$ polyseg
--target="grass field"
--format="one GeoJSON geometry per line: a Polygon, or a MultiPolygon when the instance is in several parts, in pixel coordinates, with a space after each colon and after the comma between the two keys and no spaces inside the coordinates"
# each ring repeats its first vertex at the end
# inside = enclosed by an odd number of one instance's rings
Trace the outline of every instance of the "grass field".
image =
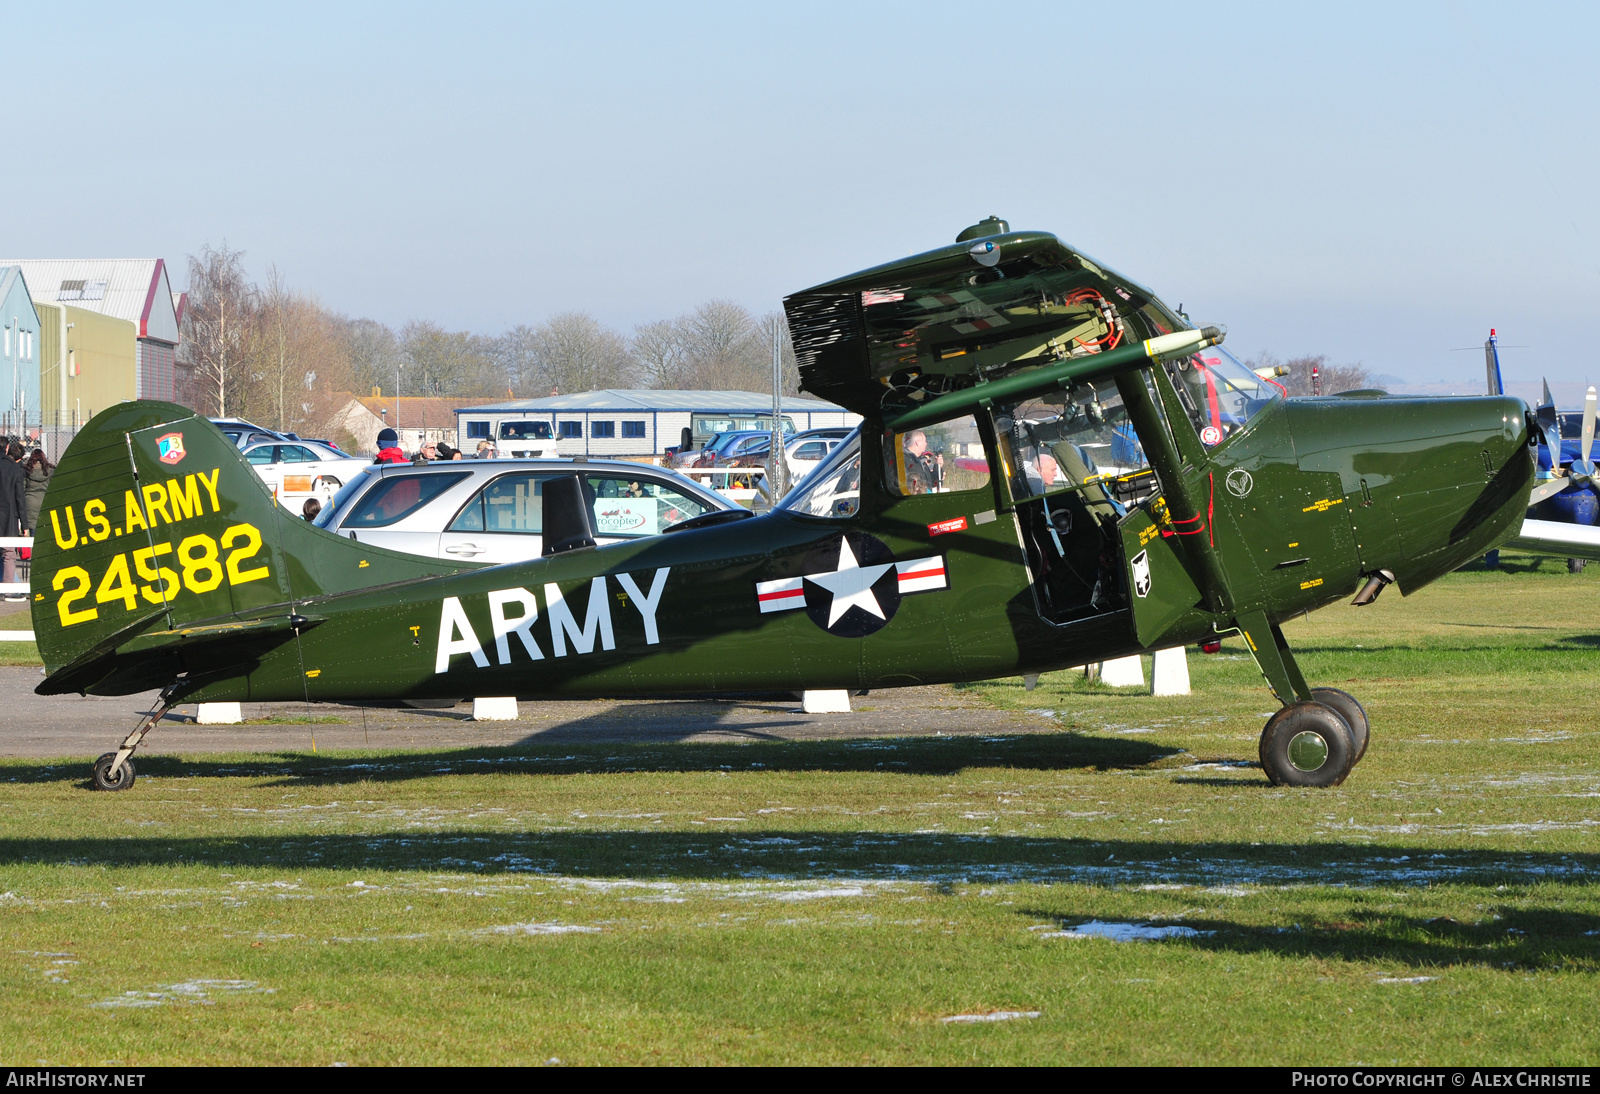
{"type": "Polygon", "coordinates": [[[1253,767],[1257,735],[1272,702],[1237,642],[1190,660],[1196,694],[1180,700],[1117,692],[1059,673],[1028,693],[1014,680],[966,690],[1059,729],[1035,735],[726,745],[606,746],[418,754],[141,758],[139,784],[125,795],[87,792],[82,761],[0,763],[0,921],[10,959],[0,963],[0,1055],[6,1063],[988,1062],[999,1063],[1593,1063],[1600,1052],[1600,770],[1595,757],[1600,578],[1508,556],[1507,572],[1460,572],[1404,601],[1391,590],[1371,609],[1332,608],[1285,628],[1313,682],[1348,688],[1366,703],[1374,729],[1370,754],[1339,790],[1277,791],[1253,767]],[[1120,923],[1160,937],[1116,942],[1120,923]]]}

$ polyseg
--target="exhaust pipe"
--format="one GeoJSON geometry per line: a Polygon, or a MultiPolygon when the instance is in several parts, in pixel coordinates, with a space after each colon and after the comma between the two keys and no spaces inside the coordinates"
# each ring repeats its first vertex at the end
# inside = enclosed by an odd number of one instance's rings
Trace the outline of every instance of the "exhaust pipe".
{"type": "Polygon", "coordinates": [[[1386,586],[1395,580],[1395,575],[1387,570],[1378,570],[1369,576],[1368,580],[1352,602],[1353,606],[1365,606],[1375,601],[1386,586]]]}

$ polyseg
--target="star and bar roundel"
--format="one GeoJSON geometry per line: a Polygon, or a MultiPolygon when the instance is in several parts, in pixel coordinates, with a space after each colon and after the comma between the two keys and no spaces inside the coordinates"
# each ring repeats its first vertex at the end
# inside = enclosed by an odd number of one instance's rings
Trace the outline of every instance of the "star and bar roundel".
{"type": "Polygon", "coordinates": [[[804,559],[800,576],[756,583],[757,603],[762,614],[804,609],[811,620],[830,634],[850,638],[864,637],[884,627],[896,615],[902,596],[949,588],[944,555],[896,561],[891,550],[881,541],[865,533],[849,532],[815,547],[804,559]]]}

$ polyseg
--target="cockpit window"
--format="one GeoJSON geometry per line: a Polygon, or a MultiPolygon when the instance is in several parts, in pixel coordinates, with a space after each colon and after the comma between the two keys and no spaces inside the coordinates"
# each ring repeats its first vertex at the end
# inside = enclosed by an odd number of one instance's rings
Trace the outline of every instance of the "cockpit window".
{"type": "Polygon", "coordinates": [[[1218,345],[1168,364],[1167,369],[1203,444],[1208,448],[1215,447],[1242,428],[1262,409],[1284,392],[1281,387],[1260,377],[1218,345]]]}
{"type": "Polygon", "coordinates": [[[858,427],[826,457],[779,505],[779,509],[810,516],[842,518],[854,516],[860,507],[861,452],[860,431],[858,427]]]}
{"type": "Polygon", "coordinates": [[[989,484],[989,468],[976,418],[968,416],[901,433],[886,433],[884,440],[885,481],[891,493],[903,496],[973,490],[989,484]]]}
{"type": "Polygon", "coordinates": [[[1148,492],[1154,485],[1142,447],[1117,390],[1108,384],[1105,391],[1090,385],[1045,397],[994,407],[995,428],[1003,453],[1003,465],[1013,499],[1018,501],[1063,490],[1099,487],[1124,500],[1148,492]]]}

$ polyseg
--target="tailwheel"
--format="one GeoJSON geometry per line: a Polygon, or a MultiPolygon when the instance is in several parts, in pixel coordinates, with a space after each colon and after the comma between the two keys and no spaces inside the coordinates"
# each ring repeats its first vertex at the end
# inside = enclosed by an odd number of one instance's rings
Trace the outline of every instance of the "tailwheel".
{"type": "Polygon", "coordinates": [[[113,777],[111,769],[118,753],[109,752],[99,757],[94,763],[92,769],[92,782],[94,790],[109,791],[125,790],[132,786],[136,778],[136,773],[131,757],[126,758],[113,777]]]}
{"type": "Polygon", "coordinates": [[[1311,689],[1311,695],[1315,701],[1332,708],[1342,717],[1351,731],[1355,750],[1352,765],[1363,758],[1370,739],[1370,727],[1366,713],[1360,703],[1349,693],[1336,688],[1320,687],[1311,689]]]}
{"type": "Polygon", "coordinates": [[[1286,706],[1270,718],[1261,735],[1259,753],[1263,769],[1273,785],[1326,788],[1339,785],[1348,775],[1356,756],[1354,735],[1345,720],[1334,707],[1315,701],[1302,701],[1286,706]]]}

